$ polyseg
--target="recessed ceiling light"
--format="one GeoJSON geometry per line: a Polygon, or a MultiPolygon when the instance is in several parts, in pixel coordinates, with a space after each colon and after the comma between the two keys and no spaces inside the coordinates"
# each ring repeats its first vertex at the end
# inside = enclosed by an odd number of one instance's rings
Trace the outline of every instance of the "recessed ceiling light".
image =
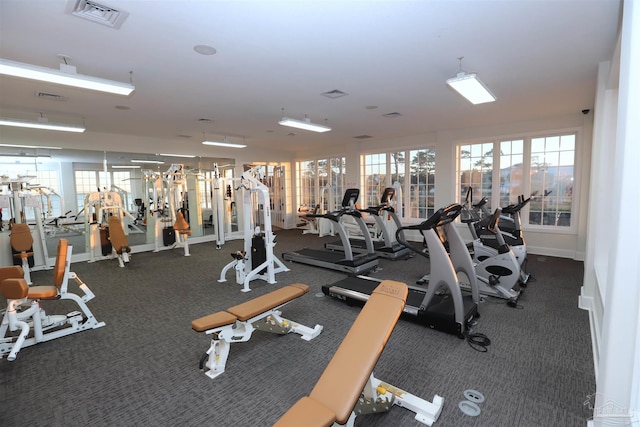
{"type": "Polygon", "coordinates": [[[378,106],[372,105],[364,107],[368,110],[374,110],[378,108],[378,106]]]}
{"type": "Polygon", "coordinates": [[[195,52],[196,52],[203,55],[214,55],[218,52],[217,51],[214,47],[207,45],[197,45],[193,48],[195,52]]]}

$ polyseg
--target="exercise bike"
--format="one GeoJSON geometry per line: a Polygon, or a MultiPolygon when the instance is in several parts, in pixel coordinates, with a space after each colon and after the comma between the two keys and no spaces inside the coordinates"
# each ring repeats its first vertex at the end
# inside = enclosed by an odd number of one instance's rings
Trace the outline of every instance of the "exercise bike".
{"type": "MultiPolygon", "coordinates": [[[[522,286],[526,286],[530,276],[525,270],[527,255],[527,249],[522,230],[520,211],[537,196],[535,191],[529,198],[525,199],[522,195],[518,197],[518,203],[509,205],[501,208],[502,212],[499,218],[501,234],[505,243],[512,249],[520,266],[520,280],[522,286]]],[[[493,232],[487,229],[487,225],[490,220],[491,216],[486,206],[488,201],[486,197],[482,198],[478,203],[473,204],[470,199],[471,189],[470,186],[465,199],[466,217],[463,221],[468,224],[472,235],[480,238],[482,246],[475,247],[471,246],[470,250],[473,255],[474,262],[478,263],[489,257],[495,256],[498,252],[500,245],[493,232]]],[[[547,191],[543,197],[551,192],[547,191]]]]}
{"type": "MultiPolygon", "coordinates": [[[[489,219],[486,225],[486,230],[493,235],[498,245],[498,250],[485,245],[477,234],[473,225],[474,219],[473,215],[468,215],[461,221],[468,224],[473,240],[474,264],[480,294],[506,299],[511,306],[515,306],[522,290],[514,288],[521,283],[521,266],[512,249],[506,244],[502,233],[499,227],[501,209],[497,208],[489,219]]],[[[460,251],[461,249],[457,247],[450,250],[460,251]]],[[[462,256],[456,252],[455,257],[462,256]]]]}

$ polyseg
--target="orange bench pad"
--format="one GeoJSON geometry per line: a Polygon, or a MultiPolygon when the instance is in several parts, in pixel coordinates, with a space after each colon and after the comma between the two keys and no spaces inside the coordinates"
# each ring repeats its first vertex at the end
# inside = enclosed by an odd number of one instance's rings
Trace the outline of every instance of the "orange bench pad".
{"type": "Polygon", "coordinates": [[[389,280],[385,280],[375,289],[310,394],[309,397],[333,411],[339,424],[346,423],[386,344],[404,307],[408,291],[406,284],[389,280]]]}
{"type": "Polygon", "coordinates": [[[297,427],[309,425],[303,420],[313,420],[313,427],[331,427],[336,419],[334,412],[309,397],[306,396],[301,399],[292,407],[288,410],[286,414],[277,421],[274,427],[297,427]]]}
{"type": "Polygon", "coordinates": [[[192,328],[196,331],[200,332],[234,323],[236,320],[245,321],[294,299],[308,292],[309,286],[302,284],[291,284],[241,304],[232,307],[226,310],[205,316],[192,321],[192,328]]]}
{"type": "Polygon", "coordinates": [[[241,304],[229,308],[226,311],[236,316],[239,320],[244,321],[248,320],[258,315],[294,299],[308,292],[309,286],[302,284],[291,284],[241,304]]]}
{"type": "Polygon", "coordinates": [[[195,331],[200,332],[234,323],[237,319],[236,316],[224,311],[211,314],[192,321],[192,327],[195,331]]]}

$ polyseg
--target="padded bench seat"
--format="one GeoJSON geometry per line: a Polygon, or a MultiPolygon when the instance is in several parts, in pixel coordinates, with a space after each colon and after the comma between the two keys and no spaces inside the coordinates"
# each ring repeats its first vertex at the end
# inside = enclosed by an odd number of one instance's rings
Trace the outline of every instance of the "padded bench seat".
{"type": "Polygon", "coordinates": [[[441,396],[436,396],[433,403],[425,401],[402,390],[376,379],[373,375],[373,370],[402,312],[408,293],[407,284],[385,279],[373,292],[308,397],[303,397],[276,422],[275,427],[327,427],[336,423],[342,425],[353,426],[357,414],[380,412],[388,411],[394,404],[409,409],[416,413],[415,419],[429,426],[438,419],[443,403],[441,396]]]}
{"type": "Polygon", "coordinates": [[[261,330],[273,333],[282,334],[293,332],[300,334],[303,339],[308,341],[319,335],[323,327],[317,324],[313,329],[281,317],[280,307],[309,292],[309,286],[304,284],[296,283],[275,290],[271,292],[227,309],[193,320],[191,325],[193,330],[213,335],[210,347],[201,359],[200,368],[204,368],[204,360],[207,359],[206,365],[208,370],[205,374],[213,379],[224,372],[231,342],[244,342],[249,340],[254,330],[261,330]]]}
{"type": "Polygon", "coordinates": [[[292,284],[232,307],[224,311],[211,314],[192,321],[192,327],[196,332],[201,332],[234,323],[237,320],[246,321],[256,316],[301,296],[309,291],[309,287],[304,284],[292,284]]]}

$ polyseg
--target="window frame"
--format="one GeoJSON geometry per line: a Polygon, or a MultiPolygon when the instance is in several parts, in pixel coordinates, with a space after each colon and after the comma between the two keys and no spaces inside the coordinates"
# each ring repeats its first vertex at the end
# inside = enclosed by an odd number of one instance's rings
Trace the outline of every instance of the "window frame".
{"type": "MultiPolygon", "coordinates": [[[[568,135],[574,135],[573,182],[570,217],[571,221],[569,226],[529,224],[530,203],[521,212],[523,230],[543,233],[564,234],[577,234],[578,230],[581,178],[582,166],[581,162],[582,154],[582,132],[580,128],[564,128],[560,129],[531,132],[525,134],[507,135],[479,139],[475,141],[471,140],[463,140],[455,142],[455,152],[454,156],[455,168],[455,192],[459,202],[463,203],[464,196],[461,191],[460,146],[491,143],[494,145],[493,154],[493,166],[498,165],[498,171],[500,167],[500,143],[507,141],[523,140],[523,158],[522,183],[523,193],[527,198],[531,193],[531,140],[538,138],[545,138],[560,137],[568,135]]],[[[501,197],[500,190],[491,192],[490,203],[492,210],[499,206],[501,197]]],[[[495,168],[492,172],[492,189],[496,188],[500,189],[500,173],[493,173],[495,168]]]]}
{"type": "MultiPolygon", "coordinates": [[[[392,150],[364,152],[360,153],[360,170],[359,172],[361,188],[367,188],[366,184],[368,180],[367,170],[369,165],[366,162],[367,157],[385,155],[385,168],[384,185],[378,185],[378,188],[390,187],[394,185],[399,174],[403,176],[402,189],[402,200],[397,200],[397,203],[402,203],[402,215],[399,219],[405,223],[415,223],[423,221],[430,217],[436,210],[435,204],[437,189],[436,181],[437,159],[437,150],[435,145],[431,144],[426,146],[419,147],[410,147],[392,150]],[[413,154],[420,151],[433,152],[433,166],[429,169],[424,183],[419,182],[415,183],[412,182],[413,154]],[[413,206],[412,188],[419,188],[423,183],[426,187],[425,202],[424,206],[417,205],[413,206]],[[405,155],[402,160],[402,171],[400,174],[392,165],[394,162],[394,156],[401,152],[405,155]],[[419,214],[421,210],[425,210],[425,217],[413,216],[411,212],[415,211],[419,214]],[[428,176],[434,176],[431,183],[428,176]],[[431,207],[428,202],[432,203],[431,207]]],[[[381,194],[375,195],[375,204],[379,203],[381,194]]],[[[419,191],[415,200],[420,200],[419,191]]],[[[373,196],[369,195],[369,201],[373,196]]],[[[376,166],[381,164],[379,161],[376,166]]]]}

